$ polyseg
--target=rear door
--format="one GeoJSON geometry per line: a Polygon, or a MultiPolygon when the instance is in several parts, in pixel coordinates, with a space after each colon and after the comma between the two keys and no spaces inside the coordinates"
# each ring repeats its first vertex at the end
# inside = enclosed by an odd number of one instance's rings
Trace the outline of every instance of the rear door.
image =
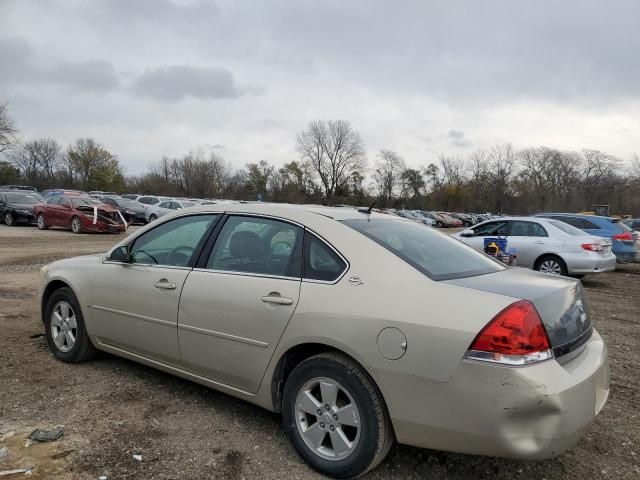
{"type": "Polygon", "coordinates": [[[509,222],[509,233],[507,239],[507,249],[516,249],[517,261],[517,265],[532,268],[536,259],[547,250],[549,243],[549,239],[548,234],[544,227],[538,223],[533,221],[525,221],[515,220],[509,222]]]}
{"type": "Polygon", "coordinates": [[[300,226],[282,220],[258,216],[231,215],[221,227],[210,253],[204,255],[186,281],[180,303],[178,330],[182,359],[188,369],[215,381],[251,392],[256,392],[273,352],[297,305],[300,291],[303,230],[300,226]]]}

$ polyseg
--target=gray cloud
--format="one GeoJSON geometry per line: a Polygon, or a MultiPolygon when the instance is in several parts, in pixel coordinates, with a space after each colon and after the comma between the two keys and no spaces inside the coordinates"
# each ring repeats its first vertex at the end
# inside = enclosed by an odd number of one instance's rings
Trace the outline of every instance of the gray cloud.
{"type": "Polygon", "coordinates": [[[204,100],[226,98],[237,98],[242,94],[241,90],[236,86],[234,78],[231,72],[223,68],[209,67],[199,67],[184,65],[174,65],[153,69],[148,69],[133,82],[131,89],[136,95],[171,103],[180,101],[187,97],[192,97],[204,100]]]}
{"type": "Polygon", "coordinates": [[[447,135],[451,138],[454,139],[462,139],[465,135],[466,134],[462,131],[456,130],[450,130],[447,135]]]}
{"type": "Polygon", "coordinates": [[[23,38],[0,38],[0,64],[7,67],[0,69],[0,84],[16,85],[41,84],[52,84],[72,88],[79,91],[104,92],[117,89],[120,84],[113,65],[107,61],[95,60],[76,62],[69,62],[65,61],[49,65],[38,62],[38,57],[32,46],[23,38]]]}

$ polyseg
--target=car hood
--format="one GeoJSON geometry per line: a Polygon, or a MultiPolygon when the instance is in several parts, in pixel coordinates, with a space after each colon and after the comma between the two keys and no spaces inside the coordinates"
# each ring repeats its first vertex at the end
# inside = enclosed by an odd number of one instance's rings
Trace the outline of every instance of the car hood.
{"type": "Polygon", "coordinates": [[[98,205],[91,206],[87,205],[81,205],[74,208],[74,209],[79,211],[93,213],[95,207],[100,213],[100,211],[109,213],[113,213],[118,212],[118,209],[106,204],[102,204],[98,205]]]}
{"type": "Polygon", "coordinates": [[[556,356],[560,356],[578,348],[589,339],[592,329],[592,322],[588,306],[585,299],[581,283],[577,280],[564,277],[548,275],[522,268],[514,267],[490,274],[458,279],[447,280],[446,282],[464,287],[531,301],[537,310],[543,322],[556,356]]]}

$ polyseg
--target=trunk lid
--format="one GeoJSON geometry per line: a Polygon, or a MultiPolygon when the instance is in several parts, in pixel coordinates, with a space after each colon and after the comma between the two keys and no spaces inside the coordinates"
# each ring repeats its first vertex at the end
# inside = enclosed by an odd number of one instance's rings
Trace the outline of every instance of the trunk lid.
{"type": "Polygon", "coordinates": [[[457,279],[447,280],[446,283],[507,296],[531,301],[536,308],[542,320],[548,335],[555,356],[560,357],[581,347],[590,337],[593,330],[589,309],[585,299],[581,283],[576,280],[565,277],[547,275],[516,267],[489,274],[457,279]]]}

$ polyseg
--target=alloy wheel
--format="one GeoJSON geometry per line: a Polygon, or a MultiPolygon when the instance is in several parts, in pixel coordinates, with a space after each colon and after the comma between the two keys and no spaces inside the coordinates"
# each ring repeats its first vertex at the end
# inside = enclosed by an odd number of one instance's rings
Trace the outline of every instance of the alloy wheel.
{"type": "Polygon", "coordinates": [[[52,311],[50,325],[52,337],[55,345],[60,351],[66,353],[72,350],[76,342],[77,334],[77,323],[74,310],[68,302],[64,301],[58,301],[55,305],[52,311]]]}
{"type": "Polygon", "coordinates": [[[539,271],[543,273],[555,275],[561,275],[562,271],[561,266],[558,261],[552,259],[548,259],[543,261],[540,265],[539,271]]]}
{"type": "Polygon", "coordinates": [[[74,217],[71,224],[72,230],[75,233],[80,233],[81,229],[81,225],[80,220],[76,217],[74,217]]]}
{"type": "Polygon", "coordinates": [[[8,226],[13,226],[15,221],[12,214],[10,213],[6,213],[5,216],[5,224],[8,226]]]}
{"type": "Polygon", "coordinates": [[[44,221],[44,217],[41,213],[37,218],[37,225],[39,229],[44,230],[46,226],[45,219],[44,221]]]}
{"type": "Polygon", "coordinates": [[[297,395],[295,407],[295,415],[296,425],[301,436],[308,448],[321,458],[332,461],[342,460],[350,456],[354,451],[360,439],[361,427],[359,410],[351,394],[338,381],[325,377],[313,379],[304,384],[297,395]]]}

